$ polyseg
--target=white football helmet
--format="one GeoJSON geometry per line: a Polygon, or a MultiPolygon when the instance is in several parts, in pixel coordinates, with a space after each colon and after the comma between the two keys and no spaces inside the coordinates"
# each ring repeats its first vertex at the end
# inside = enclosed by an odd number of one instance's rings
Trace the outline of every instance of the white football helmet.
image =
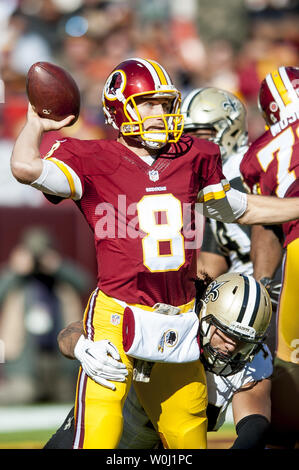
{"type": "Polygon", "coordinates": [[[271,300],[265,287],[251,276],[238,273],[227,273],[218,277],[209,284],[202,297],[199,315],[202,353],[201,357],[206,369],[218,375],[225,376],[234,374],[243,368],[247,362],[251,361],[265,339],[265,334],[270,322],[272,313],[271,300]],[[238,340],[239,344],[234,353],[227,355],[213,348],[210,343],[212,325],[234,340],[238,340]]]}
{"type": "Polygon", "coordinates": [[[215,136],[208,139],[219,145],[221,150],[222,158],[224,162],[232,153],[238,152],[240,148],[246,146],[248,142],[248,134],[246,124],[246,111],[244,105],[236,96],[229,92],[213,87],[203,87],[205,88],[196,89],[187,95],[183,101],[181,111],[184,117],[184,133],[193,133],[199,129],[209,129],[215,131],[215,136]]]}

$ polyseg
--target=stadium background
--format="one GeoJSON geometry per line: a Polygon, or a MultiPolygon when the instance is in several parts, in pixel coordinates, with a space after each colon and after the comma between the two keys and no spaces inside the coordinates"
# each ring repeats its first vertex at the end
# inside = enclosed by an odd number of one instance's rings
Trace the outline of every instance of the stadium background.
{"type": "MultiPolygon", "coordinates": [[[[73,400],[76,364],[57,355],[56,332],[71,320],[77,319],[95,282],[96,270],[92,235],[75,206],[68,200],[54,208],[38,191],[15,182],[10,172],[9,161],[14,141],[24,123],[27,105],[25,89],[26,74],[31,64],[40,60],[53,62],[66,68],[78,83],[82,97],[80,118],[74,126],[58,133],[47,133],[40,150],[46,151],[56,138],[66,135],[85,139],[113,137],[113,130],[105,127],[100,105],[100,96],[104,80],[116,64],[129,57],[144,57],[156,60],[165,66],[184,97],[192,88],[210,85],[226,89],[238,95],[247,106],[249,136],[252,141],[264,131],[264,124],[257,108],[257,93],[261,79],[269,72],[280,65],[298,65],[299,47],[299,4],[296,0],[185,0],[10,0],[0,0],[0,236],[0,448],[39,448],[61,423],[73,400]],[[46,278],[36,280],[32,259],[36,260],[46,250],[50,258],[39,260],[46,268],[46,278]],[[46,300],[50,294],[51,310],[46,300]]],[[[234,436],[231,412],[222,431],[209,436],[209,448],[228,448],[234,436]]]]}

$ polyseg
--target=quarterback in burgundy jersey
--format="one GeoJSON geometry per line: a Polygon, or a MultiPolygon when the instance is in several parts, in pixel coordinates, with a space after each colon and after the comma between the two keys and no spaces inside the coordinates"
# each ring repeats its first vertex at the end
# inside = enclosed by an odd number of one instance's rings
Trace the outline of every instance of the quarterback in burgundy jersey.
{"type": "Polygon", "coordinates": [[[173,305],[186,304],[195,297],[193,280],[196,274],[194,219],[193,213],[198,192],[205,187],[219,185],[222,189],[222,183],[225,179],[222,173],[218,147],[214,144],[183,136],[178,144],[173,144],[159,154],[159,158],[150,166],[131,151],[118,142],[112,141],[85,141],[74,139],[66,139],[52,152],[50,158],[57,157],[59,161],[67,164],[79,176],[82,187],[82,196],[77,204],[94,232],[98,269],[98,286],[105,294],[127,302],[152,306],[159,301],[173,305]],[[185,247],[184,238],[192,245],[192,250],[185,247]]]}

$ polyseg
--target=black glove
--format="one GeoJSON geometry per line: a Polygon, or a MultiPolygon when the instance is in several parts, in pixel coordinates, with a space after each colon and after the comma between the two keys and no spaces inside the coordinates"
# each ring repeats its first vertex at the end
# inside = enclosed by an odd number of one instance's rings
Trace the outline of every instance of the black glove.
{"type": "Polygon", "coordinates": [[[260,281],[268,291],[272,303],[275,308],[278,304],[278,303],[280,292],[282,285],[281,281],[270,279],[272,278],[267,277],[263,277],[260,281]]]}

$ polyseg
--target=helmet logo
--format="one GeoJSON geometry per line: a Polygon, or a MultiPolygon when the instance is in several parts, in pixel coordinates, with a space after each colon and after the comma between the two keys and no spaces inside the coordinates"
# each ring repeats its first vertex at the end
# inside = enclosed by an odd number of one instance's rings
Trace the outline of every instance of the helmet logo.
{"type": "Polygon", "coordinates": [[[148,172],[149,178],[150,180],[154,182],[158,181],[159,179],[159,174],[157,170],[151,170],[148,172]]]}
{"type": "Polygon", "coordinates": [[[230,111],[237,112],[239,107],[238,104],[237,100],[233,100],[230,96],[226,95],[226,102],[225,100],[222,104],[224,110],[230,112],[230,111]]]}
{"type": "Polygon", "coordinates": [[[114,100],[118,98],[120,93],[122,94],[125,87],[126,81],[126,77],[123,71],[120,70],[114,71],[108,79],[105,85],[104,93],[107,99],[114,100]]]}
{"type": "Polygon", "coordinates": [[[206,292],[205,299],[204,297],[204,302],[207,303],[210,301],[214,302],[218,299],[219,295],[219,288],[227,282],[229,281],[227,281],[217,282],[215,279],[209,286],[206,292]]]}
{"type": "Polygon", "coordinates": [[[278,110],[278,106],[277,103],[273,101],[273,102],[270,103],[269,107],[271,112],[276,112],[278,110]]]}

